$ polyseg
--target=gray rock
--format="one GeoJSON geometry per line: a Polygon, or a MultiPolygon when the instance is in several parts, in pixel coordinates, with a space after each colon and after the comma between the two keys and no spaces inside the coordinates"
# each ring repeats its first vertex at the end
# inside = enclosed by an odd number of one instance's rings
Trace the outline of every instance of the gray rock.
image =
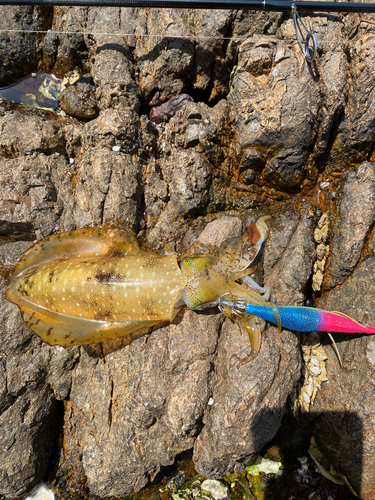
{"type": "Polygon", "coordinates": [[[326,277],[324,284],[325,288],[329,289],[341,283],[353,270],[360,258],[367,238],[373,226],[375,218],[375,169],[372,163],[365,162],[352,170],[345,176],[337,187],[333,186],[336,191],[336,199],[329,211],[332,221],[330,231],[330,239],[331,253],[325,273],[326,277]]]}
{"type": "MultiPolygon", "coordinates": [[[[325,452],[333,466],[340,472],[345,474],[360,498],[370,499],[373,493],[375,472],[373,458],[375,450],[373,389],[375,378],[375,368],[373,360],[373,349],[374,339],[370,336],[360,336],[353,334],[333,334],[343,365],[339,366],[337,357],[331,346],[325,349],[328,355],[327,366],[328,382],[322,385],[312,409],[315,415],[320,415],[315,424],[314,434],[321,449],[325,452]]],[[[375,324],[373,308],[375,262],[372,256],[361,262],[344,283],[324,295],[318,306],[328,310],[338,310],[361,322],[375,324]]]]}
{"type": "Polygon", "coordinates": [[[0,160],[0,180],[2,188],[0,195],[1,202],[0,209],[0,235],[10,235],[18,239],[25,239],[29,240],[38,239],[55,231],[72,228],[72,199],[71,186],[69,180],[69,169],[66,159],[58,153],[47,156],[44,154],[0,160]]]}
{"type": "Polygon", "coordinates": [[[137,159],[123,153],[114,152],[105,148],[98,147],[89,149],[82,157],[81,161],[77,164],[78,174],[78,180],[75,192],[75,200],[74,219],[77,226],[83,226],[87,224],[108,222],[109,221],[120,220],[126,223],[128,227],[135,229],[139,220],[140,194],[139,187],[140,167],[137,159]]]}
{"type": "Polygon", "coordinates": [[[29,31],[45,29],[48,23],[49,13],[49,8],[34,7],[30,6],[2,6],[0,24],[0,85],[5,85],[11,83],[20,77],[25,76],[32,71],[36,69],[40,50],[38,44],[38,37],[36,33],[31,33],[7,32],[7,30],[22,30],[29,31]]]}

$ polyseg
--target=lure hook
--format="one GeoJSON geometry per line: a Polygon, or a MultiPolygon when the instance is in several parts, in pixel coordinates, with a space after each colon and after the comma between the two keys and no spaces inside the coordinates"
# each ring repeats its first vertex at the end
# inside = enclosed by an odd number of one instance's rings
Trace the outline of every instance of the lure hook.
{"type": "Polygon", "coordinates": [[[292,5],[292,13],[296,35],[297,41],[299,46],[307,61],[307,62],[311,63],[315,58],[317,54],[317,40],[315,34],[308,29],[300,16],[294,3],[292,5]],[[306,31],[306,36],[303,35],[302,28],[306,31]]]}

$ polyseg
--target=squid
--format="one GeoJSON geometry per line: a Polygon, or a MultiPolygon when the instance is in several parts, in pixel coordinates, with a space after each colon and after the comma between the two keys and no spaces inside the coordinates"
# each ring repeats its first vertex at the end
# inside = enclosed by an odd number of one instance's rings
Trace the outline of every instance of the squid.
{"type": "Polygon", "coordinates": [[[161,255],[143,250],[130,230],[108,224],[48,236],[33,245],[17,262],[10,276],[10,281],[5,293],[7,299],[17,305],[27,326],[49,345],[71,346],[89,344],[123,336],[124,345],[147,333],[147,329],[159,323],[173,320],[183,306],[198,311],[216,306],[248,333],[252,352],[245,362],[253,360],[261,347],[261,335],[267,321],[288,329],[300,331],[329,331],[336,332],[375,333],[375,328],[359,323],[344,315],[305,307],[279,307],[274,304],[274,294],[271,288],[258,286],[250,277],[255,268],[254,262],[268,236],[267,217],[261,217],[258,221],[249,225],[243,235],[227,240],[215,254],[200,254],[186,257],[178,264],[176,255],[161,255]]]}

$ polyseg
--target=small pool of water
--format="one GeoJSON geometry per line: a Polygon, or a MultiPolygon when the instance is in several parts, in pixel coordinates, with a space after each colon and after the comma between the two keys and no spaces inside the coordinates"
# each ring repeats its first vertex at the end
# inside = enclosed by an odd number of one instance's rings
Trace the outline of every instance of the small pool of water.
{"type": "Polygon", "coordinates": [[[0,98],[5,98],[17,104],[22,104],[26,106],[49,110],[57,109],[61,91],[61,80],[51,74],[43,73],[33,73],[19,80],[15,83],[4,87],[0,87],[0,98]]]}

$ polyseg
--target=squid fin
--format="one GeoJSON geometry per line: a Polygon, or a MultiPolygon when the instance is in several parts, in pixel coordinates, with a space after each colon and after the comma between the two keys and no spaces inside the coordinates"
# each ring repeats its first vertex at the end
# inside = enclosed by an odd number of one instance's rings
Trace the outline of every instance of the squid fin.
{"type": "Polygon", "coordinates": [[[20,306],[22,318],[28,327],[32,330],[45,342],[50,345],[58,345],[65,347],[103,341],[111,338],[124,337],[126,345],[130,344],[133,340],[145,334],[139,330],[152,326],[158,321],[121,321],[114,323],[79,318],[75,318],[59,313],[47,310],[34,304],[32,310],[23,305],[20,306]]]}
{"type": "Polygon", "coordinates": [[[16,276],[28,269],[40,264],[48,262],[57,258],[62,259],[74,256],[88,257],[98,255],[120,256],[130,253],[144,254],[140,247],[135,237],[131,231],[113,226],[111,223],[103,226],[89,227],[59,234],[48,236],[36,243],[29,249],[25,253],[16,264],[12,275],[16,276]]]}

